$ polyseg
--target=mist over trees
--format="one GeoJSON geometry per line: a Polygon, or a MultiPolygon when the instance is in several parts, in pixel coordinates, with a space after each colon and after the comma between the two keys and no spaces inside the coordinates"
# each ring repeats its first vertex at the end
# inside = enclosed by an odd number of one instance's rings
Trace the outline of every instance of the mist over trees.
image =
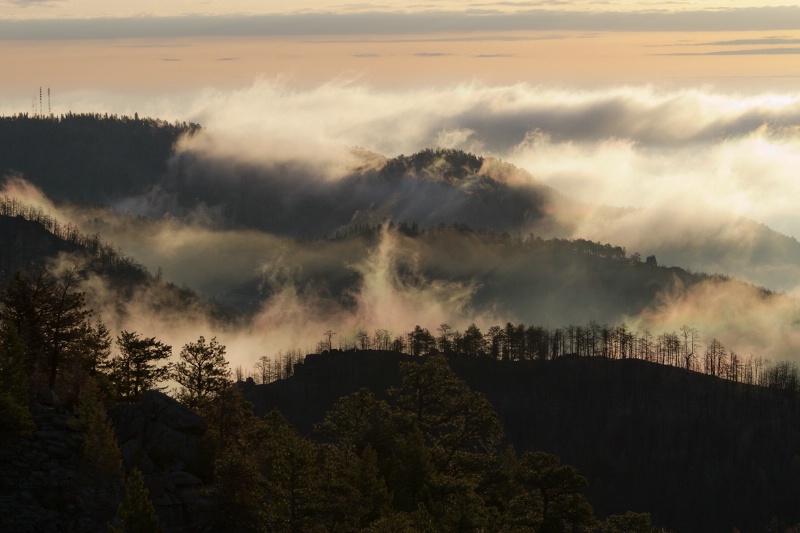
{"type": "Polygon", "coordinates": [[[214,159],[203,153],[183,152],[172,163],[171,185],[162,189],[169,201],[159,200],[164,205],[176,204],[189,211],[199,203],[223,213],[219,222],[229,227],[244,226],[278,234],[307,238],[318,238],[351,224],[375,224],[387,219],[415,221],[424,227],[457,221],[482,229],[498,231],[531,226],[545,217],[545,212],[557,195],[546,186],[516,187],[495,179],[482,170],[483,158],[455,150],[426,150],[413,155],[390,159],[379,169],[364,169],[333,180],[320,179],[310,168],[270,168],[242,163],[231,166],[228,161],[214,159]],[[315,216],[302,216],[312,212],[315,216]]]}
{"type": "MultiPolygon", "coordinates": [[[[387,417],[381,430],[366,432],[378,440],[356,443],[347,414],[335,410],[320,430],[328,442],[317,443],[299,435],[276,411],[262,419],[253,417],[234,385],[224,357],[225,347],[214,339],[207,343],[203,337],[183,347],[177,365],[166,364],[172,348],[153,338],[122,330],[116,340],[117,355],[107,358],[107,332],[99,323],[92,325],[80,293],[67,274],[60,283],[35,284],[19,273],[5,291],[3,322],[5,331],[16,332],[18,325],[26,333],[21,341],[11,334],[3,348],[3,382],[22,374],[33,391],[46,385],[65,407],[74,407],[77,419],[72,427],[83,432],[83,448],[93,474],[85,481],[110,495],[119,491],[121,472],[120,456],[102,406],[103,397],[133,403],[172,374],[179,386],[178,398],[207,417],[209,426],[207,452],[215,470],[209,473],[210,520],[241,530],[276,529],[307,531],[322,526],[358,531],[382,522],[382,528],[414,529],[426,522],[430,530],[497,527],[505,520],[516,520],[514,514],[490,500],[492,481],[487,480],[503,430],[489,401],[456,378],[443,358],[431,358],[423,365],[412,363],[401,366],[405,377],[401,386],[392,392],[395,407],[385,406],[387,417]],[[71,301],[74,319],[66,326],[46,316],[46,308],[35,308],[24,322],[25,303],[18,297],[20,286],[37,288],[44,298],[58,295],[71,301]],[[53,359],[51,345],[40,340],[58,338],[81,325],[80,330],[102,338],[74,337],[74,349],[62,351],[61,359],[53,359]],[[103,356],[88,359],[79,345],[87,351],[99,346],[103,356]]],[[[575,502],[545,505],[541,513],[527,511],[524,521],[593,525],[592,510],[576,492],[583,485],[553,480],[534,482],[530,475],[503,480],[524,498],[528,482],[532,491],[561,490],[575,491],[575,502]]],[[[116,516],[108,519],[130,529],[137,522],[155,524],[137,469],[129,471],[124,496],[116,516]]],[[[0,417],[3,435],[27,434],[27,394],[4,395],[0,417]]],[[[343,401],[339,410],[373,405],[373,398],[366,396],[343,401]]],[[[559,464],[555,459],[546,461],[550,468],[559,464]]]]}
{"type": "Polygon", "coordinates": [[[199,143],[183,142],[206,134],[199,126],[134,117],[67,114],[63,117],[4,116],[0,139],[7,146],[23,145],[24,149],[2,152],[8,163],[0,162],[0,174],[23,177],[60,202],[111,206],[120,211],[162,220],[179,220],[232,230],[250,228],[282,236],[319,239],[358,224],[373,225],[391,220],[425,227],[465,223],[476,230],[525,235],[532,231],[544,238],[590,238],[622,244],[646,255],[655,253],[667,263],[713,272],[725,272],[781,291],[795,286],[800,247],[797,241],[754,221],[705,213],[703,217],[684,217],[679,209],[656,211],[584,205],[559,194],[520,170],[503,162],[456,150],[433,149],[389,158],[355,149],[352,167],[333,178],[320,175],[320,169],[299,161],[277,163],[215,152],[212,136],[199,143]],[[636,221],[651,225],[653,220],[670,221],[651,231],[621,230],[636,221]],[[39,157],[45,144],[56,154],[63,147],[71,157],[39,157]]]}
{"type": "MultiPolygon", "coordinates": [[[[501,306],[503,313],[529,321],[556,325],[568,321],[586,321],[600,317],[634,316],[642,309],[653,303],[658,294],[679,284],[686,288],[707,280],[724,279],[674,268],[650,268],[622,247],[579,239],[544,239],[533,234],[521,235],[474,230],[466,224],[421,228],[415,223],[358,224],[318,241],[287,240],[281,251],[280,264],[253,265],[248,284],[218,287],[215,298],[224,290],[231,294],[225,307],[200,299],[193,292],[152,275],[145,267],[102,239],[98,233],[84,234],[71,224],[64,224],[40,207],[32,207],[10,197],[0,198],[0,241],[7,243],[2,258],[6,274],[31,264],[46,267],[48,258],[63,252],[75,255],[84,268],[103,277],[128,300],[142,287],[164,285],[164,297],[153,305],[189,305],[203,309],[217,319],[236,318],[235,303],[241,311],[257,312],[263,300],[291,285],[298,294],[317,300],[328,299],[330,308],[347,310],[353,306],[353,295],[362,288],[364,273],[353,268],[375,251],[387,236],[392,238],[390,271],[379,274],[391,278],[397,272],[398,291],[446,280],[470,289],[469,304],[477,314],[501,306]]],[[[147,222],[129,221],[140,232],[152,231],[147,222]]],[[[271,250],[264,250],[264,261],[271,261],[271,250]]]]}
{"type": "MultiPolygon", "coordinates": [[[[547,530],[613,531],[619,524],[654,531],[648,514],[621,513],[598,520],[587,497],[588,481],[574,466],[566,465],[553,453],[526,449],[501,453],[503,426],[488,396],[471,389],[450,367],[472,363],[561,365],[560,361],[643,361],[678,367],[682,372],[699,371],[764,391],[738,398],[736,405],[757,405],[779,394],[786,406],[775,412],[784,424],[793,418],[800,394],[797,366],[786,363],[770,363],[754,356],[742,357],[715,338],[702,342],[700,331],[690,326],[666,333],[635,332],[622,323],[612,326],[597,323],[559,328],[508,323],[482,330],[473,323],[464,332],[443,323],[434,333],[421,326],[396,334],[385,328],[349,335],[324,331],[319,345],[331,354],[343,349],[368,354],[375,346],[409,354],[399,366],[401,381],[384,389],[380,398],[365,390],[341,399],[320,422],[316,435],[302,435],[277,411],[262,419],[253,415],[234,384],[221,342],[201,337],[183,346],[176,365],[170,360],[171,346],[136,332],[120,331],[112,349],[109,331],[86,308],[75,271],[66,271],[60,279],[42,270],[33,274],[18,273],[4,291],[2,320],[7,334],[0,366],[3,383],[21,376],[32,392],[47,386],[67,406],[76,406],[88,453],[103,459],[108,476],[108,494],[122,494],[115,453],[98,403],[101,398],[134,403],[148,390],[165,386],[171,376],[178,385],[177,398],[204,416],[208,424],[205,463],[213,469],[195,472],[205,480],[211,520],[247,531],[262,528],[307,531],[321,526],[349,530],[547,530]]],[[[0,403],[3,435],[24,435],[30,431],[27,392],[8,392],[0,403]]],[[[256,367],[259,382],[290,377],[305,366],[301,358],[287,352],[284,358],[262,359],[256,367]]],[[[783,500],[767,509],[786,525],[798,519],[783,500]]],[[[609,374],[575,371],[586,387],[597,387],[609,374]]],[[[557,367],[549,366],[531,374],[532,367],[521,367],[533,386],[557,367]]],[[[637,407],[647,404],[636,400],[638,388],[626,400],[637,407]]],[[[136,491],[136,472],[129,472],[130,491],[136,491]]],[[[119,523],[133,519],[120,510],[119,523]]],[[[523,428],[511,425],[515,440],[523,428]]],[[[147,519],[148,511],[138,502],[139,512],[147,519]]],[[[523,403],[515,407],[527,410],[534,405],[523,403]]],[[[679,519],[692,522],[691,513],[679,519]]]]}
{"type": "MultiPolygon", "coordinates": [[[[0,264],[7,284],[0,297],[0,458],[15,470],[8,480],[60,460],[80,473],[58,498],[37,497],[61,518],[79,508],[113,530],[159,528],[158,521],[193,514],[202,526],[237,531],[655,531],[658,525],[680,530],[794,528],[800,521],[800,373],[795,363],[764,357],[743,334],[729,339],[703,322],[657,320],[667,298],[678,304],[714,292],[747,296],[740,304],[779,307],[788,299],[718,274],[704,274],[643,260],[621,245],[569,237],[583,207],[498,161],[457,150],[428,150],[389,159],[360,152],[359,165],[332,180],[303,164],[271,165],[195,151],[178,140],[203,133],[196,124],[171,124],[149,118],[67,114],[59,117],[0,117],[0,139],[17,137],[0,156],[0,172],[19,172],[60,203],[83,203],[80,229],[102,227],[104,214],[146,236],[160,222],[224,232],[225,239],[248,234],[270,234],[270,248],[237,268],[247,272],[237,290],[248,320],[260,312],[260,327],[283,327],[280,316],[302,316],[291,333],[297,346],[317,343],[317,355],[264,344],[248,366],[212,333],[191,334],[191,341],[162,342],[159,332],[125,326],[125,304],[146,294],[143,310],[215,318],[238,335],[236,316],[153,274],[95,231],[79,229],[14,197],[0,197],[0,264]],[[127,435],[121,449],[106,414],[125,407],[157,402],[159,411],[184,415],[150,449],[127,435]],[[84,286],[89,280],[107,280],[113,304],[102,310],[123,326],[111,329],[93,309],[84,286]],[[407,315],[367,314],[370,295],[390,312],[406,305],[407,315]],[[445,323],[410,321],[437,305],[445,323]],[[180,494],[182,511],[172,517],[163,502],[180,494]],[[59,441],[52,455],[37,455],[44,441],[59,441]],[[166,450],[192,447],[191,461],[166,450]],[[31,445],[28,464],[14,458],[31,445]]],[[[765,227],[756,240],[782,257],[792,257],[794,245],[765,227]]],[[[0,476],[0,511],[18,501],[0,476]]],[[[225,249],[207,251],[206,260],[239,258],[225,249]]],[[[763,333],[793,346],[789,329],[763,333]]]]}

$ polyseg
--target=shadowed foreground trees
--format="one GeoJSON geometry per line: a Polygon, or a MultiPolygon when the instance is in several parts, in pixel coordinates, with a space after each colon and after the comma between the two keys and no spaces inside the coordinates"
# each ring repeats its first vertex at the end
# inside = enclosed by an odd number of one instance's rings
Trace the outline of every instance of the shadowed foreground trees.
{"type": "Polygon", "coordinates": [[[526,488],[525,492],[511,501],[509,522],[512,527],[544,533],[552,533],[589,528],[593,523],[593,511],[581,491],[588,486],[588,482],[573,466],[561,465],[558,457],[542,452],[526,452],[516,466],[515,477],[526,488]]]}
{"type": "Polygon", "coordinates": [[[34,427],[28,408],[28,379],[25,369],[25,358],[24,349],[18,338],[15,328],[7,322],[2,322],[0,332],[0,440],[7,437],[30,434],[34,427]]]}
{"type": "MultiPolygon", "coordinates": [[[[600,517],[648,511],[656,524],[680,531],[761,531],[775,516],[779,526],[788,527],[798,524],[798,449],[798,409],[800,398],[793,389],[746,385],[695,372],[631,358],[613,360],[603,357],[559,357],[553,360],[509,361],[454,355],[447,358],[451,368],[475,390],[484,393],[498,413],[506,431],[505,442],[513,444],[517,451],[543,450],[557,455],[587,478],[591,485],[582,491],[600,517]]],[[[399,371],[400,363],[420,366],[433,356],[416,357],[388,352],[335,351],[328,354],[309,355],[292,378],[263,386],[241,384],[242,390],[260,414],[279,408],[303,435],[312,435],[315,425],[327,443],[342,434],[358,453],[369,445],[378,453],[378,468],[393,495],[392,506],[407,515],[430,496],[435,485],[434,452],[423,431],[412,433],[405,419],[394,416],[399,410],[397,393],[388,396],[387,388],[402,389],[405,376],[399,371]],[[389,436],[403,433],[405,442],[398,444],[389,436]]],[[[520,481],[512,474],[518,458],[490,454],[490,474],[476,486],[487,506],[502,515],[518,493],[520,481]]],[[[633,514],[628,522],[638,523],[633,514]]]]}
{"type": "Polygon", "coordinates": [[[44,386],[57,391],[63,401],[70,404],[76,401],[80,390],[87,378],[96,378],[101,387],[118,399],[135,402],[146,390],[153,388],[169,376],[170,366],[164,361],[171,356],[172,348],[152,337],[143,337],[137,332],[122,331],[117,338],[116,345],[119,353],[111,359],[111,339],[108,329],[100,319],[91,322],[92,310],[87,308],[84,295],[80,290],[81,276],[76,268],[70,268],[58,275],[42,270],[16,273],[3,292],[0,313],[5,338],[0,379],[12,380],[16,384],[9,391],[29,387],[35,389],[44,386]]]}
{"type": "Polygon", "coordinates": [[[142,473],[138,468],[133,468],[126,478],[124,498],[118,509],[113,521],[108,527],[109,533],[157,533],[162,531],[154,508],[150,500],[149,492],[145,485],[142,473]]]}
{"type": "Polygon", "coordinates": [[[57,276],[43,269],[28,272],[17,272],[5,290],[2,302],[2,319],[16,329],[26,351],[26,366],[28,374],[53,389],[59,377],[69,370],[69,363],[79,358],[84,344],[93,331],[89,319],[92,311],[86,308],[84,293],[77,291],[80,281],[77,269],[71,268],[57,276]]]}
{"type": "Polygon", "coordinates": [[[432,356],[424,362],[402,363],[403,383],[391,391],[391,403],[378,399],[366,389],[341,398],[317,427],[318,444],[301,435],[275,410],[262,419],[252,417],[246,404],[229,400],[225,416],[239,421],[223,430],[221,417],[210,417],[209,438],[213,439],[216,459],[210,495],[214,498],[213,520],[233,531],[556,531],[590,531],[598,525],[582,491],[588,483],[573,467],[562,465],[557,457],[543,452],[527,453],[519,460],[511,449],[501,456],[495,451],[503,431],[496,414],[484,396],[472,390],[452,372],[444,356],[432,356]]]}

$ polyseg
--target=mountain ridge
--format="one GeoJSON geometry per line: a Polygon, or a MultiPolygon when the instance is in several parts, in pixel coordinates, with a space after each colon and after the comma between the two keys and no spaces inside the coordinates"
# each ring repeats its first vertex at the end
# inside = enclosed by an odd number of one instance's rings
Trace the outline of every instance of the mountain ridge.
{"type": "Polygon", "coordinates": [[[187,142],[206,134],[199,124],[170,123],[156,119],[69,113],[60,117],[0,116],[0,172],[8,176],[22,176],[60,204],[107,206],[156,219],[207,220],[219,228],[233,230],[249,228],[282,236],[317,239],[359,224],[415,222],[422,228],[462,223],[478,230],[542,235],[547,238],[582,238],[614,243],[646,255],[658,255],[663,263],[701,271],[726,273],[780,291],[793,289],[800,274],[800,242],[783,236],[758,221],[751,222],[717,213],[700,213],[688,220],[671,212],[588,205],[568,198],[532,177],[527,172],[499,160],[458,150],[434,149],[388,158],[357,148],[353,170],[334,179],[326,178],[302,161],[272,167],[197,151],[208,144],[187,142]]]}

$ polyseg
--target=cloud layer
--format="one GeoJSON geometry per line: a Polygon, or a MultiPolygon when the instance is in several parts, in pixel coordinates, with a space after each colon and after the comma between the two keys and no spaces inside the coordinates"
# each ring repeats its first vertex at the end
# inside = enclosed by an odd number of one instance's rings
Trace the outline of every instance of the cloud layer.
{"type": "MultiPolygon", "coordinates": [[[[706,88],[675,90],[650,86],[576,90],[518,84],[503,86],[464,84],[422,89],[379,89],[342,79],[310,88],[296,87],[283,80],[262,80],[243,90],[212,90],[149,102],[148,114],[198,122],[204,126],[203,132],[178,144],[176,161],[197,180],[186,182],[189,191],[202,185],[221,200],[233,194],[251,200],[253,211],[280,200],[289,211],[295,198],[328,198],[336,191],[348,191],[339,204],[366,221],[378,222],[390,212],[400,221],[438,224],[455,197],[444,188],[418,190],[419,201],[410,200],[404,209],[387,210],[386,198],[369,187],[353,188],[354,175],[383,164],[383,159],[432,147],[460,149],[509,161],[522,170],[515,172],[496,167],[489,174],[524,195],[548,186],[579,202],[549,206],[559,225],[517,228],[562,237],[578,237],[618,244],[646,255],[656,254],[661,262],[700,270],[725,272],[777,290],[791,290],[799,279],[796,236],[800,235],[800,218],[795,205],[800,189],[795,170],[800,162],[800,93],[734,94],[706,88]],[[787,237],[768,251],[764,242],[783,238],[763,232],[762,223],[787,237]]],[[[187,207],[200,219],[218,220],[222,206],[213,209],[191,204],[178,211],[174,198],[153,194],[118,201],[117,207],[135,214],[184,216],[187,207]]],[[[335,228],[309,230],[305,235],[333,234],[342,222],[340,217],[335,228]]],[[[321,211],[295,219],[304,224],[330,212],[321,211]]],[[[110,110],[125,111],[109,100],[110,110]]]]}
{"type": "Polygon", "coordinates": [[[391,35],[447,32],[572,30],[587,31],[695,31],[792,30],[800,28],[800,10],[795,6],[777,7],[749,7],[730,9],[669,11],[602,11],[531,9],[516,10],[510,13],[493,10],[430,10],[411,12],[396,10],[377,10],[343,13],[324,11],[278,14],[236,14],[161,16],[157,17],[132,15],[110,18],[104,14],[87,19],[72,12],[70,17],[58,19],[0,20],[0,33],[7,39],[40,39],[45,40],[82,39],[159,38],[198,36],[391,35]]]}
{"type": "MultiPolygon", "coordinates": [[[[185,142],[178,151],[203,154],[216,160],[287,169],[300,164],[319,179],[340,179],[358,165],[351,148],[357,146],[389,157],[430,147],[456,148],[501,158],[527,171],[508,178],[508,183],[520,187],[545,184],[582,202],[643,210],[608,221],[608,210],[579,222],[573,236],[612,242],[653,254],[672,243],[703,238],[692,234],[693,221],[713,221],[700,226],[722,226],[739,216],[764,224],[790,237],[800,235],[800,219],[793,200],[800,192],[794,170],[800,162],[800,94],[735,95],[700,89],[674,91],[649,87],[629,87],[589,91],[574,91],[522,85],[496,87],[471,84],[423,90],[381,91],[349,82],[334,82],[307,90],[292,89],[279,82],[263,81],[244,91],[207,93],[193,102],[189,116],[207,126],[203,134],[185,142]],[[653,213],[661,213],[671,221],[667,225],[653,213]]],[[[722,264],[699,261],[689,265],[697,269],[725,270],[722,264]]],[[[767,284],[768,277],[753,276],[749,280],[767,284]]],[[[787,289],[785,279],[776,288],[787,289]]],[[[747,277],[743,269],[734,272],[747,277]]]]}
{"type": "MultiPolygon", "coordinates": [[[[344,80],[310,88],[292,87],[283,82],[262,80],[243,91],[205,91],[187,100],[162,102],[162,109],[204,125],[202,132],[178,144],[171,178],[201,176],[227,195],[259,190],[242,186],[244,178],[290,206],[296,190],[322,196],[384,164],[384,158],[432,147],[458,148],[511,161],[517,169],[490,160],[481,172],[498,180],[513,198],[549,186],[578,200],[547,202],[547,214],[564,223],[549,228],[557,236],[600,240],[659,257],[659,262],[733,274],[781,290],[794,290],[800,262],[800,220],[794,203],[800,192],[795,170],[800,167],[800,94],[735,95],[706,89],[672,90],[649,87],[626,87],[582,91],[524,85],[492,86],[473,84],[414,90],[380,90],[344,80]]],[[[215,295],[215,291],[261,290],[264,299],[252,326],[228,334],[286,348],[283,340],[333,328],[344,331],[387,327],[386,321],[408,330],[416,320],[434,330],[442,320],[461,327],[472,320],[562,323],[605,316],[606,309],[582,307],[583,316],[557,305],[571,303],[568,286],[550,301],[525,305],[523,296],[509,280],[492,294],[507,295],[494,301],[476,275],[457,268],[491,268],[495,279],[510,280],[529,265],[470,243],[459,262],[392,235],[367,248],[318,245],[308,247],[279,235],[218,225],[224,206],[181,204],[174,197],[153,195],[119,200],[118,208],[162,219],[142,222],[144,229],[109,214],[100,232],[153,269],[162,266],[167,277],[215,295]],[[337,282],[313,283],[332,274],[337,282]]],[[[751,287],[730,282],[672,289],[626,318],[645,327],[674,329],[687,322],[741,350],[784,357],[796,352],[797,342],[791,333],[798,307],[791,295],[767,297],[751,287]]],[[[447,189],[425,188],[412,218],[448,204],[447,189]]],[[[85,226],[97,214],[66,210],[63,215],[85,226]]],[[[321,214],[311,210],[297,212],[298,222],[321,214]]],[[[547,231],[524,223],[516,231],[547,231]]],[[[596,301],[610,301],[614,294],[599,294],[596,301]]]]}

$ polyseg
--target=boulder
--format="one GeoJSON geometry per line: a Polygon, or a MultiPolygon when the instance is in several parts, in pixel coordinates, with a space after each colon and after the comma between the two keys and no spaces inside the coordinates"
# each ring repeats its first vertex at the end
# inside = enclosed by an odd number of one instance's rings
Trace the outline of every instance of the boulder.
{"type": "Polygon", "coordinates": [[[120,404],[112,407],[109,412],[126,470],[137,466],[145,475],[145,481],[157,513],[166,531],[182,531],[188,523],[196,518],[194,508],[205,506],[205,500],[197,493],[203,481],[192,473],[184,470],[186,464],[196,464],[200,451],[200,440],[207,428],[206,421],[174,399],[158,391],[147,391],[136,404],[120,404]]]}
{"type": "Polygon", "coordinates": [[[158,391],[147,391],[136,404],[120,404],[111,408],[109,412],[118,442],[127,468],[137,467],[148,473],[180,464],[190,463],[199,452],[199,439],[205,432],[207,425],[204,419],[172,398],[158,391]]]}
{"type": "Polygon", "coordinates": [[[60,401],[58,396],[52,388],[42,387],[37,390],[36,397],[37,402],[42,405],[49,407],[59,407],[60,401]]]}
{"type": "Polygon", "coordinates": [[[139,403],[140,408],[156,421],[180,432],[192,435],[203,435],[207,429],[207,425],[205,419],[195,413],[174,399],[158,391],[151,390],[145,393],[139,403]]]}

